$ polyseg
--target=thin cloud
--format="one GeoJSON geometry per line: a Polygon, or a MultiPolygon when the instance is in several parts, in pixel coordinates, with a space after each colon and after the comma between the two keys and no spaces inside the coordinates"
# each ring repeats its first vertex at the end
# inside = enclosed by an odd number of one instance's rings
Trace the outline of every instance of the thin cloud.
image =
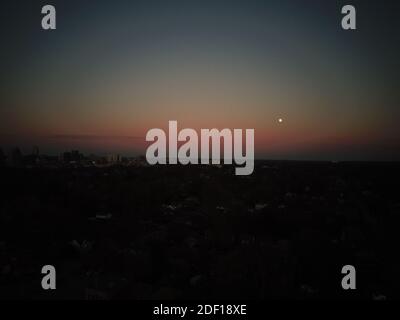
{"type": "Polygon", "coordinates": [[[64,134],[55,134],[57,135],[52,135],[47,138],[61,140],[87,140],[91,141],[106,140],[142,140],[145,138],[138,136],[119,136],[99,135],[90,135],[82,134],[78,135],[64,134]]]}

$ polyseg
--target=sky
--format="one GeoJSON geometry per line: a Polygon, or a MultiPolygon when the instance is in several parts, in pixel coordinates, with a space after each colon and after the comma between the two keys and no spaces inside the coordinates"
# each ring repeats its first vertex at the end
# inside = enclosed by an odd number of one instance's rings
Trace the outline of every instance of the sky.
{"type": "Polygon", "coordinates": [[[195,1],[100,1],[23,1],[18,0],[2,5],[1,15],[0,94],[0,147],[6,149],[18,145],[26,154],[37,144],[42,153],[55,154],[74,148],[86,153],[120,153],[126,155],[144,154],[147,144],[145,140],[146,132],[153,128],[168,129],[168,120],[178,120],[178,128],[226,128],[255,129],[255,153],[257,158],[313,160],[400,160],[399,91],[400,62],[400,2],[386,0],[350,1],[357,9],[357,30],[342,30],[341,25],[341,7],[349,2],[333,0],[195,1]],[[57,30],[46,31],[41,28],[41,7],[46,4],[54,4],[57,14],[57,30]]]}

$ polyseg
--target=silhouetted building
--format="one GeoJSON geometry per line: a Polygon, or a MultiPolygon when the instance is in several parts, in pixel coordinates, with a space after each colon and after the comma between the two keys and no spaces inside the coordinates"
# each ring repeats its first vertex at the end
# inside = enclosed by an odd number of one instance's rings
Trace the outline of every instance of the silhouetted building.
{"type": "Polygon", "coordinates": [[[38,164],[39,164],[40,160],[39,153],[39,148],[36,146],[35,145],[32,149],[32,153],[23,157],[24,162],[23,160],[25,166],[34,166],[38,164]]]}
{"type": "Polygon", "coordinates": [[[38,146],[34,146],[32,150],[32,155],[38,157],[39,155],[39,148],[38,146]]]}
{"type": "Polygon", "coordinates": [[[2,149],[0,147],[0,166],[4,166],[5,164],[5,162],[6,158],[4,153],[2,149]]]}
{"type": "Polygon", "coordinates": [[[7,160],[7,162],[9,166],[17,167],[21,167],[23,164],[23,157],[21,152],[19,148],[13,148],[9,153],[7,160]]]}
{"type": "Polygon", "coordinates": [[[121,162],[121,156],[118,154],[111,154],[107,155],[107,162],[112,163],[117,163],[121,162]]]}
{"type": "Polygon", "coordinates": [[[80,162],[83,158],[83,154],[82,154],[77,150],[73,150],[69,152],[65,152],[60,155],[60,161],[67,162],[67,163],[76,162],[80,162]]]}

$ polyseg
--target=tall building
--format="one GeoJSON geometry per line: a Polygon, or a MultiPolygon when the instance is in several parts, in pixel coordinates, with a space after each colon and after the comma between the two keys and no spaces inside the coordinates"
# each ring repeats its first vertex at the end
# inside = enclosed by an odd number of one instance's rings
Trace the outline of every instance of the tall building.
{"type": "Polygon", "coordinates": [[[9,153],[7,160],[8,165],[10,166],[17,167],[21,167],[23,164],[23,157],[21,152],[19,148],[15,147],[17,148],[13,148],[9,153]]]}
{"type": "Polygon", "coordinates": [[[4,153],[2,149],[0,147],[0,166],[4,166],[5,164],[5,162],[6,158],[4,153]]]}
{"type": "Polygon", "coordinates": [[[39,148],[38,146],[34,146],[32,150],[32,155],[38,157],[39,155],[39,148]]]}

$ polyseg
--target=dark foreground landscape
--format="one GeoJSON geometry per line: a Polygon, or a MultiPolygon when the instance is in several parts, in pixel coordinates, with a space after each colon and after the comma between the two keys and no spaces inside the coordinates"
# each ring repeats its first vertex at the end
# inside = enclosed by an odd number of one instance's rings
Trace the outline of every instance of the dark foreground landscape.
{"type": "Polygon", "coordinates": [[[399,194],[400,164],[394,163],[266,162],[257,162],[252,176],[234,176],[234,167],[198,166],[128,166],[41,168],[1,168],[2,196],[0,206],[0,298],[148,299],[239,298],[259,299],[268,298],[333,298],[346,299],[361,298],[378,300],[399,298],[400,276],[399,244],[400,200],[399,194]],[[57,271],[57,289],[46,291],[41,288],[41,267],[47,264],[54,265],[57,271]],[[343,290],[341,286],[341,268],[349,263],[357,269],[357,290],[343,290]]]}

